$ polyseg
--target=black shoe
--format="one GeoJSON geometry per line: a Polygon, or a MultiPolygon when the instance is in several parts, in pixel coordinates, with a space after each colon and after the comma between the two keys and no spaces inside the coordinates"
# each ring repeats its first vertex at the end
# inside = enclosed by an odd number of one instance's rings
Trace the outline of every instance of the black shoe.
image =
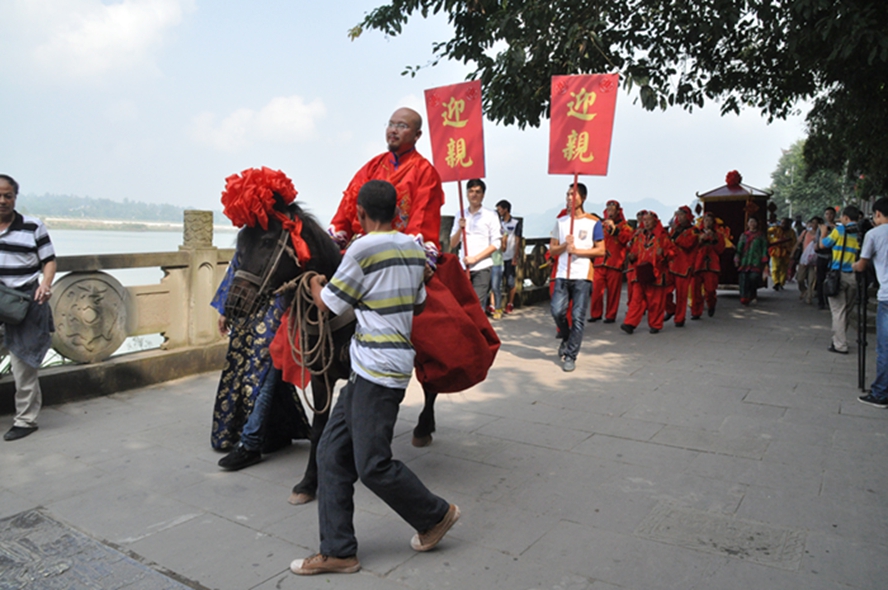
{"type": "Polygon", "coordinates": [[[713,317],[715,312],[715,308],[713,307],[708,309],[708,313],[707,311],[709,317],[713,317]]]}
{"type": "Polygon", "coordinates": [[[865,404],[875,407],[884,409],[888,407],[888,398],[883,399],[877,398],[871,393],[867,394],[867,395],[858,397],[858,401],[865,404]]]}
{"type": "Polygon", "coordinates": [[[650,328],[649,333],[652,334],[656,334],[660,332],[660,329],[652,328],[650,328]]]}
{"type": "Polygon", "coordinates": [[[593,323],[598,321],[602,318],[600,317],[591,317],[587,319],[589,322],[593,322],[593,323]]]}
{"type": "Polygon", "coordinates": [[[633,334],[635,327],[624,323],[619,328],[628,334],[633,334]]]}
{"type": "Polygon", "coordinates": [[[3,437],[4,441],[12,441],[20,439],[28,436],[37,430],[38,430],[38,426],[28,427],[23,427],[13,426],[10,430],[5,433],[3,437]]]}
{"type": "Polygon", "coordinates": [[[226,456],[219,460],[218,466],[228,471],[236,471],[255,464],[261,461],[261,452],[248,450],[242,443],[238,443],[238,445],[226,456]]]}
{"type": "Polygon", "coordinates": [[[605,324],[611,324],[615,323],[615,319],[604,319],[603,322],[605,324]]]}
{"type": "Polygon", "coordinates": [[[567,346],[567,340],[561,340],[563,341],[559,344],[558,353],[559,359],[562,359],[565,355],[566,348],[567,346]]]}
{"type": "Polygon", "coordinates": [[[692,320],[697,320],[701,319],[701,317],[700,315],[696,315],[696,316],[693,315],[689,318],[692,320]]]}
{"type": "Polygon", "coordinates": [[[680,328],[685,326],[685,322],[683,321],[679,322],[675,322],[675,327],[680,328]]]}
{"type": "Polygon", "coordinates": [[[830,344],[828,351],[840,354],[844,354],[845,355],[849,354],[849,351],[843,351],[837,350],[833,344],[830,344]]]}
{"type": "Polygon", "coordinates": [[[664,321],[667,321],[672,318],[674,314],[666,312],[664,317],[664,321]]]}
{"type": "Polygon", "coordinates": [[[262,446],[261,451],[262,454],[270,454],[285,448],[292,444],[292,439],[291,439],[285,435],[271,438],[266,438],[262,446]]]}

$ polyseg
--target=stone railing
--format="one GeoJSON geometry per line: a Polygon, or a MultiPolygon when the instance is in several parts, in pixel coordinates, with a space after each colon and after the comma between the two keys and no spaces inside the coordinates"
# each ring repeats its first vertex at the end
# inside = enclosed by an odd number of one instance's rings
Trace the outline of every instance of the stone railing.
{"type": "MultiPolygon", "coordinates": [[[[70,256],[58,256],[58,272],[66,274],[53,285],[52,307],[56,330],[53,336],[53,347],[60,355],[77,363],[41,369],[40,376],[44,396],[48,402],[109,393],[220,368],[223,362],[227,340],[217,329],[218,314],[209,304],[234,253],[234,249],[220,249],[213,246],[213,217],[210,211],[185,211],[183,244],[175,252],[70,256]],[[125,287],[106,270],[160,267],[164,274],[159,283],[125,287]],[[161,348],[111,357],[127,337],[160,333],[163,338],[161,348]]],[[[0,412],[10,411],[14,385],[10,374],[0,378],[0,412]]]]}
{"type": "MultiPolygon", "coordinates": [[[[234,253],[234,249],[220,249],[213,246],[212,213],[207,211],[185,211],[183,243],[176,252],[63,256],[58,257],[58,273],[66,273],[53,286],[52,306],[56,328],[52,347],[62,356],[75,362],[41,369],[40,378],[46,404],[118,392],[221,368],[224,361],[227,341],[217,330],[218,314],[211,308],[210,302],[234,253]],[[159,268],[165,273],[159,283],[125,287],[106,270],[159,268]],[[160,348],[112,356],[127,337],[159,334],[164,338],[160,348]]],[[[548,298],[548,238],[530,238],[525,240],[516,274],[518,293],[516,303],[524,305],[548,298]]],[[[0,413],[12,413],[14,385],[11,373],[0,377],[0,413]]],[[[449,217],[442,222],[442,241],[448,241],[453,218],[449,217]]]]}

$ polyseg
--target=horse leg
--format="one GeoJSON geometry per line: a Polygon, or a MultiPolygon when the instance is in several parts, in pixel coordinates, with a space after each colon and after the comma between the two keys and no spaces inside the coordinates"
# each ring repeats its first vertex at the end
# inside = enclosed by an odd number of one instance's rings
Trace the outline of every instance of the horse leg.
{"type": "Polygon", "coordinates": [[[413,432],[412,445],[416,447],[424,447],[430,445],[432,441],[432,434],[435,430],[434,403],[438,394],[430,390],[423,386],[424,400],[424,407],[420,414],[417,425],[413,432]]]}
{"type": "MultiPolygon", "coordinates": [[[[294,505],[299,505],[311,502],[316,498],[318,482],[317,445],[329,418],[330,408],[326,408],[326,412],[314,414],[312,422],[310,451],[309,460],[302,480],[294,486],[288,502],[294,505]]],[[[311,377],[313,404],[316,409],[322,409],[327,403],[328,393],[324,377],[320,375],[311,377]]],[[[331,383],[331,387],[335,384],[331,383]]]]}

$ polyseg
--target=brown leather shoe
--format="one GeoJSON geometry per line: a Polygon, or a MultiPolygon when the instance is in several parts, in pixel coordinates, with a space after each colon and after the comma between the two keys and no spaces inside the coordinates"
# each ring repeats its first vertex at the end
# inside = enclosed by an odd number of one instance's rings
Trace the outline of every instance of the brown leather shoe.
{"type": "Polygon", "coordinates": [[[452,526],[456,523],[460,516],[459,508],[454,504],[450,504],[448,511],[440,522],[430,529],[414,535],[411,540],[411,547],[415,550],[421,552],[427,551],[432,549],[437,545],[452,526]]]}
{"type": "Polygon", "coordinates": [[[357,572],[362,568],[356,556],[342,558],[324,555],[319,552],[305,559],[296,559],[290,565],[290,570],[294,573],[300,575],[315,575],[323,573],[353,573],[357,572]]]}

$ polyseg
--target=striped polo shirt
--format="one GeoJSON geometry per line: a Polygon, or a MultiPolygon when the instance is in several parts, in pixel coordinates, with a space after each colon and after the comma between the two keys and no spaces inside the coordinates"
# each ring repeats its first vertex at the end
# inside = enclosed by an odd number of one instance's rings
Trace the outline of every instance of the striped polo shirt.
{"type": "Polygon", "coordinates": [[[847,227],[839,223],[821,242],[823,247],[832,249],[832,261],[830,265],[830,269],[849,273],[853,271],[852,265],[858,258],[860,248],[858,228],[856,223],[850,223],[847,227]]]}
{"type": "Polygon", "coordinates": [[[55,259],[55,252],[45,225],[39,219],[15,212],[13,221],[7,229],[0,233],[0,279],[7,287],[20,287],[26,285],[39,278],[41,270],[43,264],[55,259]]]}
{"type": "Polygon", "coordinates": [[[425,252],[411,237],[396,231],[370,233],[353,242],[346,252],[334,276],[322,291],[321,296],[326,305],[336,314],[341,314],[351,307],[355,309],[357,328],[350,347],[352,369],[368,381],[390,388],[403,389],[409,384],[415,355],[411,340],[414,305],[424,302],[426,295],[423,278],[426,261],[425,252]]]}

